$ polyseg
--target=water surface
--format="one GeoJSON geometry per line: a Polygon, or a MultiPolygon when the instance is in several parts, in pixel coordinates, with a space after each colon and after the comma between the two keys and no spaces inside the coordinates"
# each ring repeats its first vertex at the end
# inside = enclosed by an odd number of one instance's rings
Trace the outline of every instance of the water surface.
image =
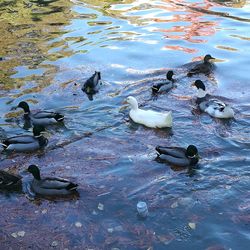
{"type": "Polygon", "coordinates": [[[1,33],[0,54],[0,110],[1,138],[26,132],[22,129],[21,112],[10,110],[22,100],[29,101],[32,110],[54,109],[64,113],[66,118],[64,125],[49,128],[49,145],[44,151],[31,154],[1,155],[0,168],[26,176],[25,170],[29,164],[39,164],[42,174],[70,178],[79,184],[80,197],[72,200],[55,200],[37,199],[31,202],[22,194],[1,194],[0,242],[3,249],[24,247],[33,249],[54,247],[60,249],[177,249],[247,249],[249,245],[250,201],[249,190],[250,162],[249,153],[250,145],[249,78],[250,6],[249,1],[179,1],[116,1],[44,0],[25,1],[5,0],[0,3],[0,29],[1,33]],[[200,59],[208,53],[217,58],[215,72],[210,77],[200,76],[205,82],[209,91],[216,95],[227,97],[227,101],[235,108],[236,118],[229,121],[221,121],[193,111],[192,99],[196,93],[190,86],[194,78],[186,78],[186,63],[200,59]],[[155,130],[133,124],[128,118],[128,111],[122,102],[129,95],[136,96],[142,107],[173,111],[174,125],[172,129],[155,130]],[[186,146],[190,144],[196,144],[202,157],[196,169],[178,169],[155,161],[155,145],[186,146]],[[165,72],[171,68],[176,72],[177,88],[155,100],[151,98],[150,88],[154,82],[165,77],[165,72]],[[101,71],[104,84],[91,102],[81,90],[82,83],[96,70],[101,71]],[[136,203],[140,200],[147,201],[149,213],[147,220],[138,220],[136,213],[136,203]],[[24,230],[26,235],[15,238],[10,234],[24,230]]]}

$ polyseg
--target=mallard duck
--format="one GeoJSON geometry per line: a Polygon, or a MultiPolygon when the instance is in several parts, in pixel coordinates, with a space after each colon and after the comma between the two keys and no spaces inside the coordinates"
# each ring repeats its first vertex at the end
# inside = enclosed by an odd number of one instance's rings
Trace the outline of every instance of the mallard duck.
{"type": "Polygon", "coordinates": [[[218,118],[233,118],[234,116],[234,112],[232,108],[221,101],[208,94],[207,95],[206,89],[204,83],[200,80],[196,80],[192,85],[196,87],[198,89],[198,93],[196,101],[196,103],[199,107],[200,110],[209,114],[210,116],[218,118]]]}
{"type": "Polygon", "coordinates": [[[92,95],[96,93],[97,93],[99,88],[102,83],[101,82],[101,73],[97,71],[95,71],[95,72],[84,84],[82,88],[82,91],[86,93],[87,94],[92,95]]]}
{"type": "Polygon", "coordinates": [[[138,104],[137,100],[134,97],[131,96],[127,97],[126,102],[129,104],[131,109],[129,113],[130,118],[136,123],[138,123],[146,126],[152,128],[157,128],[172,127],[172,113],[171,111],[163,113],[158,112],[150,110],[143,110],[138,108],[138,104]]]}
{"type": "Polygon", "coordinates": [[[48,142],[48,141],[43,135],[45,129],[43,126],[39,125],[34,125],[33,130],[33,136],[31,135],[20,135],[8,138],[4,140],[1,144],[4,148],[7,151],[24,152],[28,152],[37,150],[46,146],[48,142]]]}
{"type": "Polygon", "coordinates": [[[174,79],[172,78],[174,74],[172,70],[168,71],[166,75],[167,81],[165,82],[158,83],[153,85],[152,88],[152,94],[157,95],[155,94],[160,93],[168,91],[173,87],[174,79]]]}
{"type": "Polygon", "coordinates": [[[65,179],[58,178],[54,177],[49,177],[41,178],[40,173],[38,166],[34,165],[30,165],[27,170],[29,172],[33,175],[34,179],[33,179],[31,184],[31,188],[36,194],[43,195],[55,196],[56,195],[68,195],[75,191],[78,185],[71,182],[65,179]]]}
{"type": "Polygon", "coordinates": [[[14,191],[22,190],[22,177],[20,176],[14,175],[2,170],[0,170],[0,190],[16,190],[14,191]]]}
{"type": "Polygon", "coordinates": [[[213,64],[211,63],[210,62],[211,59],[216,59],[214,58],[209,54],[204,57],[204,61],[203,62],[198,64],[188,72],[187,76],[191,77],[192,75],[202,73],[207,75],[211,72],[213,68],[213,64]]]}
{"type": "Polygon", "coordinates": [[[62,114],[55,112],[45,111],[41,111],[34,113],[31,112],[29,106],[27,102],[23,101],[18,104],[17,108],[22,108],[24,111],[24,118],[26,121],[30,121],[33,125],[41,125],[45,126],[55,124],[63,121],[64,120],[64,116],[62,114]]]}
{"type": "Polygon", "coordinates": [[[184,167],[193,166],[197,164],[199,160],[198,152],[197,148],[193,145],[189,145],[186,149],[181,147],[170,147],[158,146],[157,145],[156,150],[158,154],[158,158],[169,163],[170,164],[175,166],[184,167]]]}

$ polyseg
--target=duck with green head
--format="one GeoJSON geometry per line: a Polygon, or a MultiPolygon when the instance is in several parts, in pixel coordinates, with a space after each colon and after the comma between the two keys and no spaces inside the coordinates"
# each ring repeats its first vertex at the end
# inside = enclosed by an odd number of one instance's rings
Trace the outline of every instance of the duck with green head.
{"type": "Polygon", "coordinates": [[[56,124],[64,121],[64,116],[61,114],[57,112],[46,111],[32,112],[30,110],[28,103],[24,101],[22,101],[18,104],[17,108],[21,108],[25,111],[24,116],[25,121],[31,122],[34,125],[41,125],[46,126],[56,124]]]}
{"type": "Polygon", "coordinates": [[[29,152],[37,150],[42,148],[46,146],[48,142],[47,137],[46,139],[43,135],[45,131],[45,130],[44,126],[36,125],[33,128],[33,135],[20,135],[11,137],[4,140],[1,143],[5,151],[24,152],[29,152]]]}
{"type": "Polygon", "coordinates": [[[165,92],[169,91],[174,85],[174,81],[176,81],[172,78],[174,74],[172,70],[171,70],[167,72],[166,77],[167,81],[162,82],[158,83],[155,83],[152,87],[152,94],[154,95],[165,92]]]}
{"type": "Polygon", "coordinates": [[[41,178],[40,171],[37,165],[30,165],[27,170],[29,172],[33,175],[33,179],[31,184],[31,188],[37,195],[54,196],[69,195],[77,191],[76,190],[78,185],[65,179],[54,177],[47,177],[41,178]]]}
{"type": "Polygon", "coordinates": [[[161,160],[175,166],[184,167],[193,166],[197,164],[199,160],[198,150],[195,145],[190,145],[186,148],[178,147],[171,147],[157,146],[156,149],[158,157],[161,160]]]}

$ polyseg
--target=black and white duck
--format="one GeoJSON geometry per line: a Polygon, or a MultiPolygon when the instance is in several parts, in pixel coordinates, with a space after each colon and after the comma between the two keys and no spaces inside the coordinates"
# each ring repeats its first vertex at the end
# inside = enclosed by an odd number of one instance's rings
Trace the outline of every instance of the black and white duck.
{"type": "Polygon", "coordinates": [[[178,147],[171,147],[157,146],[156,149],[158,156],[159,159],[170,164],[175,166],[184,167],[193,166],[197,164],[199,160],[198,150],[194,145],[190,145],[186,148],[178,147]]]}
{"type": "Polygon", "coordinates": [[[57,112],[45,111],[39,111],[35,113],[31,112],[29,106],[27,102],[23,101],[18,104],[17,108],[21,108],[25,111],[24,116],[25,121],[29,121],[30,122],[34,125],[41,125],[46,126],[55,124],[63,121],[64,120],[64,116],[61,114],[57,112]]]}
{"type": "Polygon", "coordinates": [[[205,56],[203,62],[198,64],[188,72],[187,76],[191,77],[192,75],[201,73],[207,75],[211,73],[213,69],[213,64],[209,61],[212,59],[216,59],[214,58],[209,54],[208,54],[206,55],[205,56]]]}
{"type": "Polygon", "coordinates": [[[44,126],[38,125],[34,125],[33,130],[33,135],[20,135],[8,138],[2,141],[1,144],[6,151],[25,152],[29,152],[37,150],[42,148],[46,146],[48,142],[47,138],[44,137],[43,134],[45,130],[44,126]]]}
{"type": "Polygon", "coordinates": [[[101,73],[97,71],[95,71],[95,73],[88,79],[87,79],[82,88],[82,91],[86,93],[88,95],[92,95],[96,94],[99,90],[101,83],[102,85],[101,78],[101,73]]]}
{"type": "Polygon", "coordinates": [[[172,88],[173,88],[174,84],[174,79],[172,78],[174,74],[172,70],[171,70],[167,72],[166,77],[167,81],[161,82],[153,85],[152,88],[152,94],[155,95],[159,93],[167,92],[168,91],[172,88]]]}
{"type": "Polygon", "coordinates": [[[198,93],[196,101],[196,103],[199,107],[200,110],[209,114],[210,116],[218,118],[233,118],[234,116],[234,112],[232,108],[220,100],[219,100],[211,95],[207,94],[206,89],[204,84],[201,80],[197,80],[191,85],[194,86],[198,89],[198,93]]]}
{"type": "Polygon", "coordinates": [[[6,190],[21,191],[22,189],[22,177],[20,176],[14,175],[2,170],[0,170],[0,190],[6,190]]]}
{"type": "Polygon", "coordinates": [[[41,178],[40,173],[38,166],[34,165],[30,165],[27,170],[27,171],[31,173],[34,177],[32,181],[31,186],[32,191],[36,194],[48,196],[67,195],[71,194],[76,191],[78,184],[73,183],[68,180],[60,178],[54,177],[47,177],[41,178]]]}

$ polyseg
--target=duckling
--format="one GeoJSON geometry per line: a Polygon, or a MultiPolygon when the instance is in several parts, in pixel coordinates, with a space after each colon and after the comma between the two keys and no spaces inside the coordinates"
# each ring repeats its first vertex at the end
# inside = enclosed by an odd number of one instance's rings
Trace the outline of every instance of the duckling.
{"type": "Polygon", "coordinates": [[[46,146],[48,142],[48,141],[43,135],[45,128],[42,126],[38,125],[34,125],[33,130],[33,136],[31,135],[20,135],[8,138],[4,140],[1,144],[4,148],[4,150],[8,151],[23,152],[29,152],[37,150],[46,146]]]}
{"type": "Polygon", "coordinates": [[[14,175],[2,170],[0,170],[0,190],[10,190],[21,191],[22,189],[22,177],[20,176],[14,175]]]}
{"type": "Polygon", "coordinates": [[[167,162],[172,165],[176,166],[183,167],[193,166],[197,164],[199,160],[198,151],[198,149],[193,145],[189,145],[186,149],[181,147],[168,147],[158,146],[157,145],[156,150],[158,154],[158,158],[167,162]]]}
{"type": "Polygon", "coordinates": [[[195,74],[197,74],[202,73],[207,75],[210,74],[213,68],[213,64],[209,62],[212,59],[216,59],[214,58],[209,54],[208,54],[204,57],[204,61],[203,62],[198,64],[188,72],[187,76],[190,77],[195,74]]]}
{"type": "Polygon", "coordinates": [[[33,125],[41,125],[45,126],[55,124],[63,121],[64,120],[64,116],[62,114],[55,112],[44,111],[40,111],[35,113],[31,113],[28,103],[24,101],[23,101],[19,103],[17,107],[23,109],[25,113],[24,114],[24,118],[26,121],[30,121],[33,125]]]}
{"type": "Polygon", "coordinates": [[[101,79],[101,73],[97,71],[95,71],[95,72],[84,84],[82,88],[82,91],[89,95],[92,95],[97,93],[101,84],[102,84],[101,79]]]}
{"type": "Polygon", "coordinates": [[[34,179],[32,181],[31,186],[32,192],[33,190],[36,194],[43,195],[53,196],[60,195],[68,195],[74,192],[77,188],[78,184],[73,183],[65,179],[58,178],[54,177],[49,177],[41,178],[40,173],[38,166],[34,165],[30,165],[27,170],[29,172],[33,175],[34,179]]]}
{"type": "Polygon", "coordinates": [[[166,92],[170,90],[172,88],[173,88],[174,79],[172,77],[174,74],[172,70],[171,70],[167,72],[166,77],[168,81],[155,84],[152,87],[152,94],[155,95],[158,93],[166,92]]]}
{"type": "Polygon", "coordinates": [[[196,86],[197,90],[198,88],[198,93],[196,101],[196,103],[199,107],[200,110],[209,114],[210,116],[218,118],[233,118],[234,116],[234,112],[232,108],[221,101],[208,94],[207,95],[206,89],[204,84],[201,80],[197,80],[191,85],[196,86]]]}
{"type": "Polygon", "coordinates": [[[138,123],[146,126],[152,128],[157,128],[172,127],[172,113],[171,111],[163,113],[158,112],[150,110],[143,110],[138,108],[138,103],[135,97],[130,96],[126,99],[126,103],[128,103],[129,104],[131,109],[129,113],[130,118],[136,123],[138,123]]]}

